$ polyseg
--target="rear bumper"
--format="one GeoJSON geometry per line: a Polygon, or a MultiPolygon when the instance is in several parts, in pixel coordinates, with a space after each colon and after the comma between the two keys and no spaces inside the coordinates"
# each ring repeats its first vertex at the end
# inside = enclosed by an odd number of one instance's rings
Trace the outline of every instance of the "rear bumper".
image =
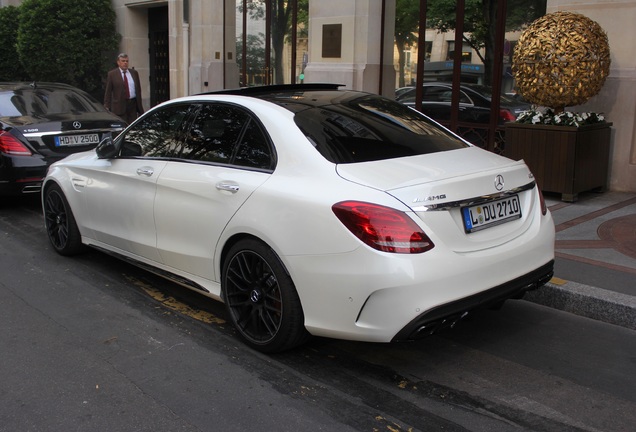
{"type": "Polygon", "coordinates": [[[14,182],[4,182],[0,181],[0,195],[5,196],[14,196],[32,194],[37,194],[41,192],[42,180],[38,180],[36,181],[14,182]]]}
{"type": "Polygon", "coordinates": [[[45,159],[38,156],[8,156],[4,154],[0,156],[0,195],[19,195],[40,193],[43,180],[47,172],[49,164],[45,159]]]}
{"type": "Polygon", "coordinates": [[[490,306],[509,298],[520,297],[526,291],[540,286],[551,278],[553,270],[555,230],[549,213],[536,225],[510,241],[497,246],[467,253],[458,253],[447,249],[441,241],[429,252],[414,255],[400,254],[389,255],[363,247],[345,254],[302,256],[281,256],[296,285],[305,316],[305,326],[310,333],[317,336],[372,342],[387,342],[419,337],[418,333],[450,321],[449,317],[461,316],[467,310],[490,306]]]}
{"type": "Polygon", "coordinates": [[[528,291],[537,289],[546,284],[553,276],[554,260],[518,278],[493,288],[456,301],[441,305],[425,312],[418,316],[407,325],[394,337],[393,341],[411,340],[430,335],[446,327],[451,327],[472,310],[491,307],[509,299],[520,299],[528,291]]]}

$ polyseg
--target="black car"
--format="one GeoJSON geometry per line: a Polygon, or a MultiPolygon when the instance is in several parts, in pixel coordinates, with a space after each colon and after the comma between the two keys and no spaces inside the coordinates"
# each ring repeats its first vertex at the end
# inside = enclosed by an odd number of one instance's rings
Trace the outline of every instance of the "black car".
{"type": "MultiPolygon", "coordinates": [[[[482,85],[462,84],[460,88],[459,107],[459,122],[489,124],[492,94],[490,88],[482,85]]],[[[446,123],[450,122],[451,110],[452,84],[440,82],[423,83],[422,112],[438,122],[446,123]]],[[[520,113],[529,109],[531,105],[525,102],[503,94],[500,99],[499,123],[514,121],[520,113]]],[[[395,100],[410,106],[415,106],[416,88],[414,87],[397,95],[395,100]]]]}
{"type": "Polygon", "coordinates": [[[0,86],[0,195],[16,195],[40,192],[41,184],[49,165],[73,153],[93,149],[106,134],[116,134],[125,128],[126,124],[121,118],[107,111],[101,103],[84,91],[65,84],[57,83],[43,83],[2,82],[0,86]]]}

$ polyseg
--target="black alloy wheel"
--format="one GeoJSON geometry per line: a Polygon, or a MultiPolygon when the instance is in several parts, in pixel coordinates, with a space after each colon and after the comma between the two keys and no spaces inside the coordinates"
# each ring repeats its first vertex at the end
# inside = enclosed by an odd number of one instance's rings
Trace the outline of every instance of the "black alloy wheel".
{"type": "Polygon", "coordinates": [[[241,241],[232,247],[224,264],[222,283],[225,303],[233,324],[246,343],[256,350],[267,353],[278,352],[290,349],[303,343],[309,335],[304,326],[304,316],[298,295],[292,281],[276,254],[266,245],[256,239],[247,239],[241,241]]]}
{"type": "Polygon", "coordinates": [[[54,249],[61,255],[71,255],[79,253],[83,248],[81,241],[81,236],[74,217],[67,201],[60,187],[56,184],[53,184],[45,190],[43,213],[44,211],[45,224],[48,237],[54,249]]]}

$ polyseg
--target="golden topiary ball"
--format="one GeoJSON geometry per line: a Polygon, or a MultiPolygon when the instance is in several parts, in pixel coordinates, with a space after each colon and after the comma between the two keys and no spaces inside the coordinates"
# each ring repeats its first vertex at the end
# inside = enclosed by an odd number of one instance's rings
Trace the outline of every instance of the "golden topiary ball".
{"type": "Polygon", "coordinates": [[[568,106],[579,105],[585,102],[600,91],[609,73],[610,61],[610,53],[607,35],[598,23],[581,14],[565,11],[560,11],[544,15],[532,23],[522,34],[514,50],[512,71],[521,95],[532,104],[553,108],[557,112],[568,106]]]}

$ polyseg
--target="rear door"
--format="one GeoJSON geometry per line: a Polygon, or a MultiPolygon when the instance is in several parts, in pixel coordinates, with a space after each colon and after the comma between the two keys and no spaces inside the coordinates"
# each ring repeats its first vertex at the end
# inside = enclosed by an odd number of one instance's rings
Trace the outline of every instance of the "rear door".
{"type": "Polygon", "coordinates": [[[154,213],[157,235],[157,245],[163,262],[174,269],[210,280],[216,279],[213,263],[214,253],[220,236],[230,219],[256,189],[270,177],[275,161],[273,148],[260,123],[250,112],[234,105],[215,102],[202,104],[198,115],[191,125],[176,159],[168,163],[158,179],[154,213]]]}
{"type": "Polygon", "coordinates": [[[446,124],[450,121],[452,88],[444,86],[426,86],[423,88],[422,107],[422,112],[435,120],[446,124]]]}

